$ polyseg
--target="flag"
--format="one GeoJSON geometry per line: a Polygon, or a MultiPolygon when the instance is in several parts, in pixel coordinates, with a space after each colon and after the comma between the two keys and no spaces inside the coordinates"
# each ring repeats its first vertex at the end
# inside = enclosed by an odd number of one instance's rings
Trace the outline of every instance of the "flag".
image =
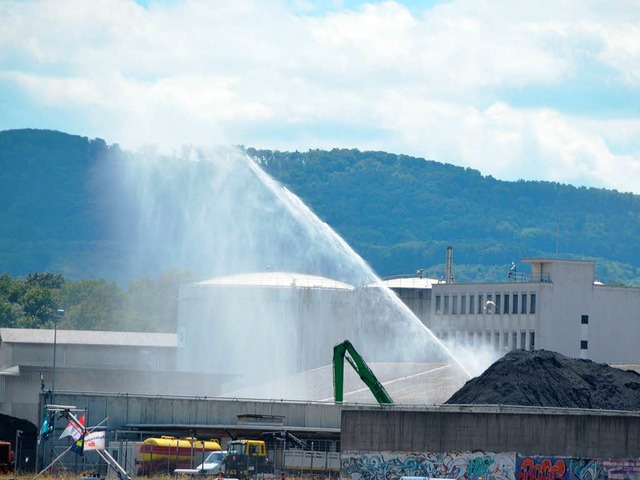
{"type": "Polygon", "coordinates": [[[85,423],[85,413],[78,420],[79,425],[71,420],[64,430],[59,438],[61,439],[67,436],[71,436],[76,441],[82,436],[85,423]]]}
{"type": "Polygon", "coordinates": [[[84,436],[82,436],[74,442],[70,449],[72,451],[78,455],[83,456],[84,438],[84,436]]]}
{"type": "Polygon", "coordinates": [[[44,417],[43,423],[40,430],[37,442],[38,446],[42,440],[46,440],[53,431],[53,427],[52,422],[51,415],[48,411],[44,417]]]}
{"type": "Polygon", "coordinates": [[[84,451],[99,450],[105,450],[105,443],[106,431],[94,431],[96,432],[89,433],[85,435],[84,444],[84,451]]]}

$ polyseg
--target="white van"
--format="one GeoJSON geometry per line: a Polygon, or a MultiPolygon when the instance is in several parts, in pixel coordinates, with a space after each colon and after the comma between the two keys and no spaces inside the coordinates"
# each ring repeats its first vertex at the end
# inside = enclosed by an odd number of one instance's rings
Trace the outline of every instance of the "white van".
{"type": "Polygon", "coordinates": [[[227,452],[225,451],[213,451],[206,457],[203,463],[199,465],[194,469],[174,469],[174,475],[220,475],[222,472],[222,462],[227,452]]]}

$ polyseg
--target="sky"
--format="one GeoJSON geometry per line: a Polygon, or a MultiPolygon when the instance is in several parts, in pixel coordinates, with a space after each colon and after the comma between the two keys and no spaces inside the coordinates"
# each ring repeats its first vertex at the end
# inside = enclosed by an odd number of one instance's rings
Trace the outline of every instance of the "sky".
{"type": "Polygon", "coordinates": [[[636,0],[597,1],[583,0],[475,0],[425,1],[189,0],[0,0],[0,130],[23,128],[51,129],[97,138],[135,150],[153,145],[161,151],[177,151],[183,145],[232,145],[283,150],[354,148],[410,155],[475,169],[503,180],[542,180],[640,193],[640,3],[636,0]]]}

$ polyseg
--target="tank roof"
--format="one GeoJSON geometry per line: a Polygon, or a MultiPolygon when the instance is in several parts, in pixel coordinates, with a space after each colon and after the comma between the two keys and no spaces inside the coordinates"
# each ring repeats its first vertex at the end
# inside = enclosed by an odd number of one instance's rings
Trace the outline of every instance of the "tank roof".
{"type": "Polygon", "coordinates": [[[355,288],[350,284],[329,278],[320,276],[298,273],[278,271],[267,271],[265,272],[258,272],[219,277],[196,283],[196,285],[227,286],[249,286],[274,287],[320,288],[335,289],[354,290],[355,288]]]}
{"type": "Polygon", "coordinates": [[[389,288],[396,288],[400,289],[404,288],[417,289],[431,289],[434,284],[443,283],[437,279],[424,277],[422,278],[415,276],[408,276],[406,277],[400,277],[384,279],[381,283],[389,288]]]}

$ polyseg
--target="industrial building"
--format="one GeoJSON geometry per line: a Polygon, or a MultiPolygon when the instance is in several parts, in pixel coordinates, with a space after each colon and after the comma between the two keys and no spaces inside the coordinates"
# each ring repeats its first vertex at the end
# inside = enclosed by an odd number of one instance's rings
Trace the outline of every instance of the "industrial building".
{"type": "MultiPolygon", "coordinates": [[[[497,470],[457,471],[456,478],[495,480],[527,479],[527,462],[562,461],[566,468],[587,464],[597,470],[593,476],[573,475],[581,480],[627,479],[640,474],[638,414],[497,407],[440,407],[467,379],[451,361],[397,362],[384,357],[407,325],[375,322],[376,314],[385,314],[376,285],[356,286],[323,277],[285,272],[265,272],[217,278],[179,288],[178,334],[157,334],[0,329],[0,412],[40,423],[44,403],[54,394],[57,402],[85,409],[94,424],[109,416],[110,442],[129,442],[160,434],[215,436],[224,440],[239,436],[257,436],[266,431],[286,430],[341,454],[342,475],[357,480],[390,479],[388,468],[404,468],[396,473],[429,476],[485,465],[497,470]],[[397,404],[378,408],[372,396],[353,371],[346,369],[345,404],[333,404],[331,354],[334,344],[359,337],[376,356],[363,355],[397,404]],[[584,450],[572,449],[582,438],[606,439],[606,443],[588,441],[584,450]],[[419,465],[424,471],[406,470],[408,465],[419,465]],[[254,374],[247,384],[246,369],[254,374]]],[[[616,364],[640,363],[632,344],[640,335],[640,289],[603,285],[595,280],[595,264],[591,261],[523,258],[530,271],[512,270],[504,283],[455,283],[449,263],[444,279],[416,277],[389,279],[384,282],[442,342],[504,351],[517,348],[554,350],[569,356],[616,364]]]]}
{"type": "Polygon", "coordinates": [[[610,364],[640,364],[640,353],[635,346],[640,335],[640,288],[605,285],[595,279],[595,262],[584,260],[567,260],[552,258],[526,258],[521,261],[529,266],[529,272],[520,272],[514,267],[508,272],[507,281],[496,283],[455,283],[449,275],[444,280],[416,279],[413,285],[397,280],[390,280],[386,283],[442,341],[450,345],[492,348],[499,353],[514,349],[543,349],[555,351],[572,358],[583,358],[610,364]]]}
{"type": "Polygon", "coordinates": [[[224,393],[323,367],[331,364],[333,347],[346,339],[350,339],[369,362],[404,362],[412,360],[422,363],[450,361],[421,324],[393,294],[377,285],[355,286],[329,278],[298,273],[266,271],[215,278],[207,281],[181,286],[179,291],[178,320],[177,369],[181,371],[223,373],[230,377],[223,387],[224,393]],[[406,346],[417,339],[421,341],[421,352],[406,346]]]}
{"type": "Polygon", "coordinates": [[[176,335],[163,333],[111,332],[1,328],[0,333],[0,413],[22,418],[37,424],[41,415],[39,408],[40,394],[47,394],[49,402],[56,401],[58,391],[108,392],[119,394],[133,393],[156,394],[166,393],[170,384],[172,391],[190,395],[218,395],[222,379],[209,375],[176,371],[176,335]]]}

